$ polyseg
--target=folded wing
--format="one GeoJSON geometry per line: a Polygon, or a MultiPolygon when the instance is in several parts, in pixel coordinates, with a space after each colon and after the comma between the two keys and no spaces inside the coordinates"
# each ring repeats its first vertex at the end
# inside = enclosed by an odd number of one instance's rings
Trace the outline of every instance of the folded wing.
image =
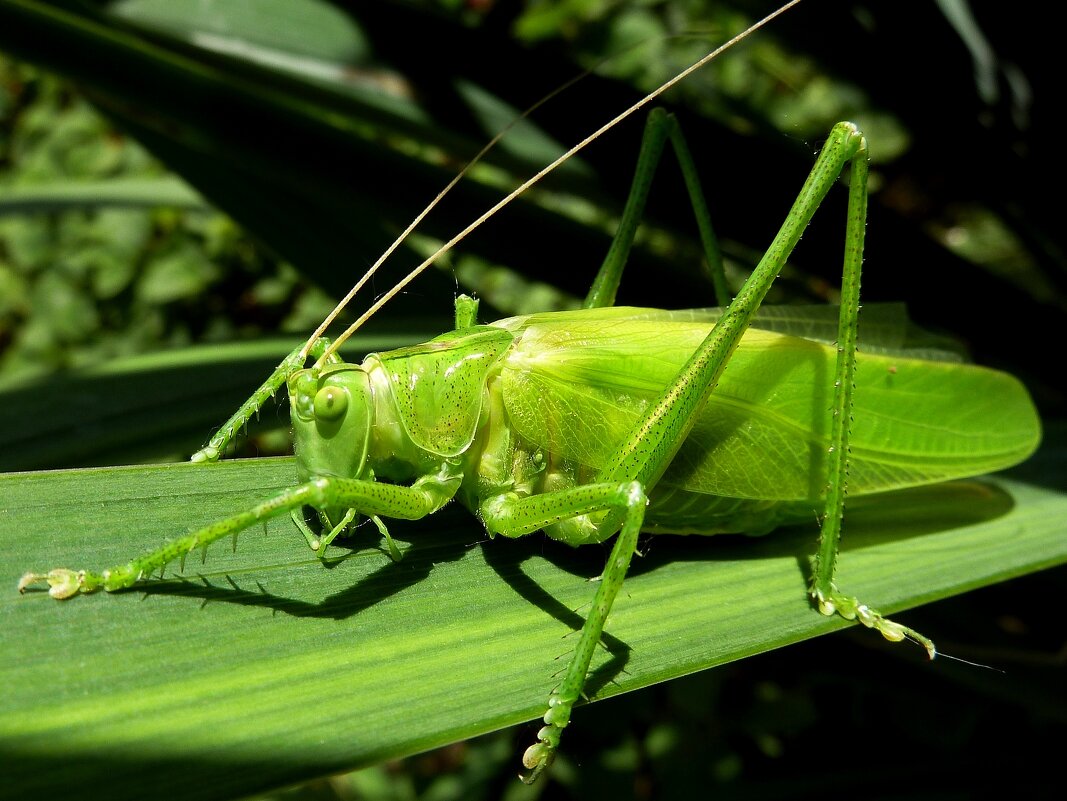
{"type": "MultiPolygon", "coordinates": [[[[698,313],[614,308],[525,318],[519,326],[522,335],[502,368],[505,404],[513,425],[523,436],[550,451],[594,468],[602,465],[701,342],[712,325],[698,313]]],[[[1008,374],[964,364],[861,352],[857,372],[849,482],[849,494],[864,494],[964,477],[1000,469],[1022,460],[1037,446],[1041,429],[1026,390],[1008,374]]],[[[747,334],[661,483],[696,492],[740,498],[802,500],[820,497],[823,490],[836,347],[823,342],[753,328],[747,334]]]]}

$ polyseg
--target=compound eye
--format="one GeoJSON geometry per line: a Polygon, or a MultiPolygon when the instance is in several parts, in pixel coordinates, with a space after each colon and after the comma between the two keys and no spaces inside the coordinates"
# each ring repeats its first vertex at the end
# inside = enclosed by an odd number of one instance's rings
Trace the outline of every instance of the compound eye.
{"type": "Polygon", "coordinates": [[[348,392],[342,387],[329,386],[319,389],[315,396],[313,406],[316,419],[330,422],[335,421],[343,417],[348,407],[348,392]]]}

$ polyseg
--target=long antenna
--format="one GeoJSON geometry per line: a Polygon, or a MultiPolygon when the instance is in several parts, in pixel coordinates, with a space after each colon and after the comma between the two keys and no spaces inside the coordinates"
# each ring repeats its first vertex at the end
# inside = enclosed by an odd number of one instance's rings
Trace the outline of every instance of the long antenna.
{"type": "Polygon", "coordinates": [[[305,360],[315,340],[322,335],[358,292],[389,257],[422,221],[440,202],[500,140],[504,138],[518,123],[527,118],[539,108],[593,72],[599,64],[580,73],[546,95],[514,118],[477,152],[432,200],[393,241],[326,317],[309,337],[301,352],[305,360]]]}
{"type": "MultiPolygon", "coordinates": [[[[381,308],[438,259],[474,230],[564,162],[571,158],[606,132],[642,108],[703,66],[798,4],[802,0],[790,0],[783,5],[712,51],[614,117],[531,177],[481,215],[410,272],[391,289],[372,304],[359,318],[334,340],[315,366],[320,368],[329,356],[381,308]]],[[[467,171],[466,167],[414,222],[375,265],[375,269],[390,254],[425,215],[462,176],[467,171]]],[[[332,314],[311,338],[319,336],[336,315],[332,314]]],[[[346,297],[341,306],[365,283],[368,273],[346,297]]],[[[501,133],[479,153],[479,157],[501,137],[501,133]]]]}

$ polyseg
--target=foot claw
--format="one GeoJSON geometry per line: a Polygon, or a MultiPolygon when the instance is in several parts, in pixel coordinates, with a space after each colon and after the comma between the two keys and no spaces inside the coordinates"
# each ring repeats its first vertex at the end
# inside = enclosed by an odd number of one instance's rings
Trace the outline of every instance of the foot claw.
{"type": "Polygon", "coordinates": [[[39,574],[28,572],[21,577],[18,583],[18,589],[21,594],[30,586],[38,582],[45,582],[49,584],[49,595],[56,599],[67,599],[78,593],[81,588],[84,573],[67,569],[54,569],[45,574],[39,574]]]}
{"type": "Polygon", "coordinates": [[[550,765],[554,758],[555,750],[551,745],[543,742],[538,742],[528,748],[523,755],[522,762],[527,771],[519,774],[520,780],[525,784],[533,784],[544,770],[550,765]]]}
{"type": "Polygon", "coordinates": [[[881,613],[865,604],[861,604],[856,598],[846,596],[834,589],[828,595],[818,592],[814,593],[816,605],[822,614],[830,616],[838,614],[848,620],[856,620],[866,627],[876,630],[886,639],[893,642],[899,642],[905,639],[910,639],[925,648],[930,659],[936,656],[936,647],[931,640],[912,629],[884,617],[881,613]]]}
{"type": "Polygon", "coordinates": [[[213,462],[217,462],[221,456],[220,452],[217,447],[207,446],[198,451],[191,456],[190,461],[194,463],[213,462]]]}

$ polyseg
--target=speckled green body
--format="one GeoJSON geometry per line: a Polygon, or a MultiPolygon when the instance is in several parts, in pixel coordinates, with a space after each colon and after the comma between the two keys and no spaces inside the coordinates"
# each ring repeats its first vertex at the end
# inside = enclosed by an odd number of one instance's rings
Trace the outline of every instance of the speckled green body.
{"type": "MultiPolygon", "coordinates": [[[[576,312],[537,314],[446,334],[425,345],[370,356],[360,368],[343,364],[323,374],[323,385],[342,380],[369,400],[372,419],[355,418],[352,432],[319,424],[314,430],[297,426],[298,454],[323,469],[324,451],[337,439],[346,442],[333,475],[352,476],[352,465],[362,463],[377,476],[401,483],[454,468],[462,483],[456,497],[476,514],[485,500],[507,492],[527,497],[592,483],[651,402],[663,392],[708,334],[721,310],[667,311],[610,307],[576,312]]],[[[650,499],[642,530],[685,534],[764,533],[786,523],[812,520],[820,510],[829,434],[825,421],[837,349],[827,342],[754,327],[745,334],[715,392],[700,411],[685,441],[658,481],[646,483],[650,499]]],[[[1041,429],[1026,391],[1012,376],[972,365],[916,358],[904,347],[858,354],[849,494],[856,496],[990,472],[1020,461],[1035,448],[1041,429]]],[[[603,539],[605,534],[587,521],[570,519],[544,529],[551,536],[574,545],[603,539]]],[[[827,316],[821,306],[777,322],[777,328],[795,329],[827,316]]]]}

